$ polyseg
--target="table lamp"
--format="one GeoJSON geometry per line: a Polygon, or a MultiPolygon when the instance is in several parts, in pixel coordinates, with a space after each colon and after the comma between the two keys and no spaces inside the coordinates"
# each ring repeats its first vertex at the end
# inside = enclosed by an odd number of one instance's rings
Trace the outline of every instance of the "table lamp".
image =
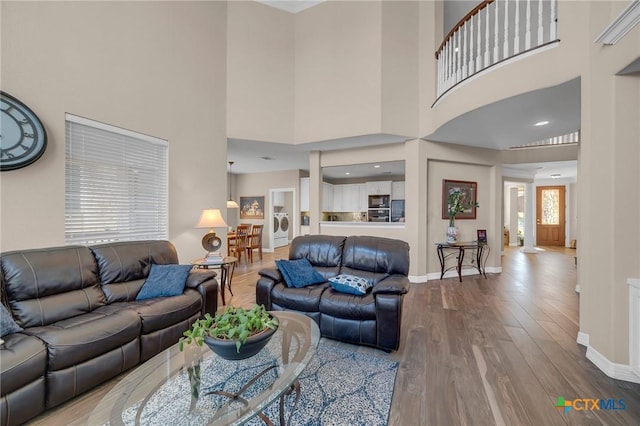
{"type": "Polygon", "coordinates": [[[217,237],[214,228],[227,228],[227,224],[222,217],[220,209],[204,209],[195,227],[198,228],[210,228],[209,232],[202,237],[202,246],[207,252],[205,259],[214,257],[221,258],[221,255],[218,251],[222,245],[221,238],[217,237]]]}

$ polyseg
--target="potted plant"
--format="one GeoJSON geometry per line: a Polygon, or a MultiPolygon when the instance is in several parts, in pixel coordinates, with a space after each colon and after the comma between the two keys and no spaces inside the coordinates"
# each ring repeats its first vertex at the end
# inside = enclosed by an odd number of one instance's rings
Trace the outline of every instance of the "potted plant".
{"type": "Polygon", "coordinates": [[[448,202],[448,206],[449,225],[447,231],[448,242],[455,242],[457,238],[457,230],[455,226],[455,219],[456,215],[470,208],[474,207],[479,208],[479,203],[466,199],[466,194],[460,188],[454,187],[449,189],[447,204],[448,202]]]}
{"type": "Polygon", "coordinates": [[[185,343],[201,346],[205,343],[213,352],[224,358],[231,359],[243,359],[257,354],[268,342],[279,326],[276,317],[267,312],[263,305],[254,305],[250,310],[239,307],[228,306],[224,311],[213,316],[208,313],[201,319],[196,320],[190,329],[184,332],[179,341],[179,348],[182,352],[185,343]]]}

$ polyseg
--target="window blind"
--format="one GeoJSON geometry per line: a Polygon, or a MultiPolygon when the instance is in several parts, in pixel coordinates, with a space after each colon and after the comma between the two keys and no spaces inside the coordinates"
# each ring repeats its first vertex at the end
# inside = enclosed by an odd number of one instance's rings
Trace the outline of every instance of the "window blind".
{"type": "Polygon", "coordinates": [[[168,143],[164,140],[66,113],[65,179],[65,239],[67,244],[92,244],[105,242],[168,238],[168,143]]]}

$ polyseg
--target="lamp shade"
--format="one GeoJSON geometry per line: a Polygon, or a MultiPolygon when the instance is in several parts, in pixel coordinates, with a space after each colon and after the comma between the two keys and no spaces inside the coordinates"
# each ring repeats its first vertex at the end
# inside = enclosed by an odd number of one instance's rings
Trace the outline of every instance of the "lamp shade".
{"type": "Polygon", "coordinates": [[[227,208],[239,208],[239,206],[235,201],[230,199],[230,200],[227,201],[227,208]]]}
{"type": "Polygon", "coordinates": [[[217,227],[219,228],[223,227],[225,228],[228,226],[222,217],[220,209],[204,209],[195,227],[198,228],[210,228],[212,229],[217,227]]]}

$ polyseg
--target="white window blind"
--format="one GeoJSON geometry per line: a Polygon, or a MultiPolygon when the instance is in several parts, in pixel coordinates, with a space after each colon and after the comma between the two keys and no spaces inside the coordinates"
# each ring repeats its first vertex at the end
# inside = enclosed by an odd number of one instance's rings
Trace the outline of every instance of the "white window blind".
{"type": "Polygon", "coordinates": [[[65,239],[67,244],[92,244],[105,242],[168,238],[168,142],[163,140],[72,115],[66,113],[65,210],[65,239]]]}

